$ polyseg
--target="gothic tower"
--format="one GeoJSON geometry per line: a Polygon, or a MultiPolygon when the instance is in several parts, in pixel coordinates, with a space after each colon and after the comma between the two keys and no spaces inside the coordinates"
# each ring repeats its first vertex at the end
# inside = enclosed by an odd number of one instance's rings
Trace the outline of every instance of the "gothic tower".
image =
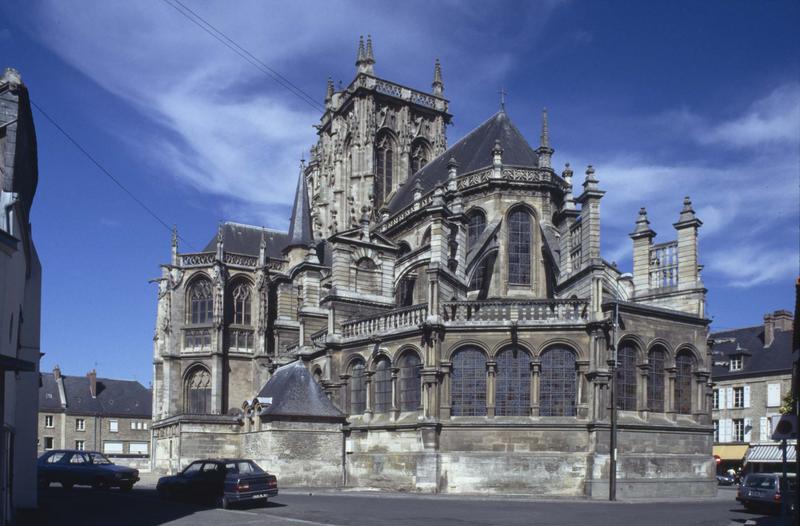
{"type": "Polygon", "coordinates": [[[435,64],[431,95],[376,77],[374,70],[375,62],[371,38],[367,37],[366,46],[362,37],[359,42],[356,64],[356,78],[345,88],[335,92],[332,80],[328,80],[325,102],[325,111],[317,128],[319,137],[305,172],[312,205],[314,238],[321,239],[356,226],[365,210],[376,220],[380,219],[382,210],[413,173],[446,150],[446,127],[449,123],[448,102],[443,96],[444,87],[439,60],[435,64]]]}

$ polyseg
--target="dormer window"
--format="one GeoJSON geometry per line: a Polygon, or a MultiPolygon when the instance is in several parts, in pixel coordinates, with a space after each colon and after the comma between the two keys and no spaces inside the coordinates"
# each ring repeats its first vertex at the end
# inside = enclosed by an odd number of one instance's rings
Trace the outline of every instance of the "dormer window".
{"type": "Polygon", "coordinates": [[[740,354],[731,356],[729,364],[729,371],[737,371],[742,370],[743,366],[743,356],[740,354]]]}

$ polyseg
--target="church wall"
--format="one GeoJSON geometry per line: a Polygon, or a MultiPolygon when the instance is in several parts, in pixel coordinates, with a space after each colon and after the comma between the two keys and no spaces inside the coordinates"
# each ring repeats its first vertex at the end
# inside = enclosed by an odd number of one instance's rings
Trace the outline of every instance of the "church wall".
{"type": "Polygon", "coordinates": [[[262,386],[254,386],[252,373],[253,363],[251,357],[230,357],[228,360],[228,368],[229,368],[227,385],[228,387],[226,409],[233,410],[241,408],[242,404],[245,400],[252,400],[254,393],[262,386]]]}

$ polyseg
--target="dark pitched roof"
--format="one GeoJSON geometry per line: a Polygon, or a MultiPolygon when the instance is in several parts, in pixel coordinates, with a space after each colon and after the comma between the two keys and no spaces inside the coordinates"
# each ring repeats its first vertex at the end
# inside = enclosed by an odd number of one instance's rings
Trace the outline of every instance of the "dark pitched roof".
{"type": "MultiPolygon", "coordinates": [[[[88,415],[100,415],[107,416],[151,418],[152,410],[152,391],[136,381],[97,378],[97,397],[91,397],[88,377],[70,376],[62,376],[67,405],[66,410],[67,414],[88,415]]],[[[39,411],[63,411],[56,381],[52,373],[42,373],[42,385],[39,392],[39,411]]]]}
{"type": "MultiPolygon", "coordinates": [[[[267,248],[267,256],[274,258],[283,258],[282,252],[287,243],[288,237],[287,233],[277,231],[260,227],[230,222],[224,222],[223,227],[223,247],[225,251],[253,256],[258,256],[262,233],[266,236],[267,248]]],[[[216,252],[217,236],[214,236],[204,248],[204,252],[216,252]]]]}
{"type": "Polygon", "coordinates": [[[309,419],[318,418],[325,420],[345,420],[344,414],[337,409],[327,397],[320,386],[311,375],[303,363],[298,360],[282,367],[278,368],[270,379],[262,388],[258,394],[259,398],[267,397],[272,399],[271,403],[262,409],[261,415],[277,417],[300,417],[309,419]]]}
{"type": "Polygon", "coordinates": [[[793,356],[791,346],[792,331],[776,331],[770,348],[764,347],[764,331],[763,326],[755,326],[712,333],[711,336],[716,342],[712,348],[712,379],[722,379],[730,377],[758,376],[763,374],[783,372],[790,373],[792,368],[793,356]],[[729,365],[730,357],[744,353],[743,369],[738,371],[729,371],[729,365]]]}
{"type": "Polygon", "coordinates": [[[290,221],[290,226],[286,248],[295,246],[308,247],[312,246],[314,241],[311,226],[311,218],[308,191],[305,177],[301,169],[298,181],[290,221]]]}
{"type": "Polygon", "coordinates": [[[495,114],[417,172],[401,187],[388,205],[391,213],[396,212],[412,202],[415,184],[419,181],[423,189],[423,194],[432,190],[437,184],[444,183],[448,176],[447,163],[452,156],[459,163],[458,172],[464,174],[492,166],[493,161],[492,152],[497,139],[503,150],[503,164],[524,167],[538,167],[538,156],[505,112],[501,110],[495,114]]]}

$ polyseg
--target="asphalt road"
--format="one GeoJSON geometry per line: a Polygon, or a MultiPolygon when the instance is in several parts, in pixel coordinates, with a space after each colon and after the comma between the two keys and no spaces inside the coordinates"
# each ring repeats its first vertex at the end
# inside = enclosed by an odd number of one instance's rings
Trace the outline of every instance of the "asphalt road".
{"type": "Polygon", "coordinates": [[[334,492],[312,493],[294,491],[284,492],[264,506],[227,510],[217,509],[189,503],[160,501],[152,488],[142,487],[126,493],[78,488],[68,491],[55,486],[42,492],[40,498],[40,509],[22,524],[33,526],[103,525],[124,526],[153,526],[157,525],[184,526],[243,526],[247,525],[314,526],[372,525],[381,526],[429,525],[446,526],[496,525],[500,526],[533,525],[662,525],[666,526],[699,525],[707,526],[741,524],[773,525],[778,523],[776,518],[744,511],[734,500],[735,491],[723,488],[716,499],[702,501],[613,503],[576,500],[540,500],[388,494],[370,494],[350,492],[334,492]]]}

